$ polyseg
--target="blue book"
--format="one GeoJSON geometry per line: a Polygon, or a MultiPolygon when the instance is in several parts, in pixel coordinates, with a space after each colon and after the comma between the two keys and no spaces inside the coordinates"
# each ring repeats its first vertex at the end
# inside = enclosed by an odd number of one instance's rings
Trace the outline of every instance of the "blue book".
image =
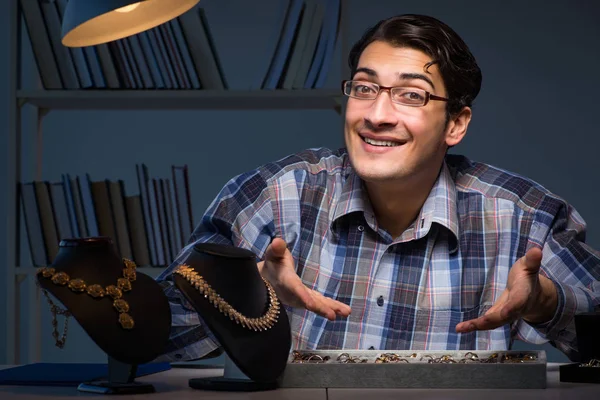
{"type": "Polygon", "coordinates": [[[179,20],[180,19],[176,18],[168,22],[171,26],[171,29],[174,35],[176,48],[179,52],[182,59],[184,65],[184,69],[186,70],[193,89],[200,89],[201,85],[190,54],[188,45],[183,33],[181,25],[179,20]]]}
{"type": "Polygon", "coordinates": [[[169,71],[166,60],[161,52],[156,34],[153,28],[142,33],[142,35],[146,37],[150,44],[158,68],[166,89],[172,89],[175,87],[172,81],[170,76],[169,71]]]}
{"type": "MultiPolygon", "coordinates": [[[[337,26],[331,27],[338,24],[335,22],[336,6],[336,0],[325,0],[326,2],[325,14],[323,18],[323,23],[319,37],[316,51],[306,79],[304,85],[304,89],[310,89],[316,87],[316,82],[323,64],[326,52],[331,41],[331,30],[337,28],[337,26]]],[[[333,37],[333,41],[335,41],[335,37],[333,37]]]]}
{"type": "Polygon", "coordinates": [[[257,64],[256,70],[259,71],[259,75],[251,83],[250,89],[255,90],[261,89],[265,81],[268,74],[270,65],[276,53],[278,41],[285,28],[285,18],[290,0],[276,0],[277,6],[269,4],[263,10],[262,15],[268,13],[271,18],[267,20],[273,27],[271,33],[266,37],[258,40],[257,46],[261,46],[260,49],[262,55],[254,60],[257,64]]]}
{"type": "Polygon", "coordinates": [[[173,89],[178,89],[183,88],[178,79],[176,75],[175,68],[173,64],[175,60],[172,60],[167,50],[165,40],[161,32],[160,26],[158,26],[148,31],[156,39],[156,43],[159,44],[157,48],[167,68],[168,80],[171,84],[173,89]]]}
{"type": "Polygon", "coordinates": [[[92,183],[90,175],[86,174],[85,178],[83,178],[79,181],[80,185],[80,196],[84,212],[84,217],[86,222],[87,230],[87,235],[91,237],[99,236],[99,231],[95,209],[93,197],[92,198],[91,183],[92,183]]]}
{"type": "Polygon", "coordinates": [[[169,24],[165,23],[157,27],[162,36],[167,54],[171,61],[175,73],[175,77],[178,81],[181,88],[184,89],[191,89],[191,84],[189,80],[179,53],[176,48],[174,35],[170,28],[169,24]]]}
{"type": "Polygon", "coordinates": [[[69,174],[62,174],[61,177],[65,193],[65,198],[66,198],[68,214],[72,232],[74,237],[79,238],[83,236],[80,232],[76,214],[76,208],[74,199],[72,194],[73,188],[72,190],[71,180],[69,174]]]}
{"type": "Polygon", "coordinates": [[[117,63],[120,76],[123,83],[124,88],[129,89],[137,89],[135,78],[134,80],[133,72],[127,58],[123,44],[121,40],[116,40],[109,43],[109,47],[111,48],[113,53],[113,57],[117,63]]]}
{"type": "Polygon", "coordinates": [[[142,81],[142,87],[148,89],[155,89],[155,83],[153,79],[147,59],[142,49],[142,45],[139,39],[139,35],[133,35],[126,38],[129,46],[132,52],[133,59],[142,81]]]}
{"type": "MultiPolygon", "coordinates": [[[[88,382],[96,380],[106,379],[108,375],[108,364],[94,363],[34,363],[26,365],[0,370],[0,385],[43,386],[60,386],[75,387],[84,382],[88,382]]],[[[149,363],[137,366],[136,377],[144,376],[172,369],[169,363],[149,363]]]]}
{"type": "Polygon", "coordinates": [[[157,89],[165,89],[165,83],[162,75],[160,71],[159,63],[149,39],[148,32],[144,31],[137,35],[138,37],[150,71],[154,82],[157,89]]]}
{"type": "Polygon", "coordinates": [[[336,43],[340,14],[340,0],[331,0],[331,12],[328,16],[327,25],[322,28],[328,30],[328,39],[322,64],[314,86],[316,88],[321,88],[324,86],[331,63],[335,49],[335,43],[336,43]]]}
{"type": "Polygon", "coordinates": [[[136,64],[134,55],[130,43],[128,39],[130,38],[126,37],[119,40],[120,43],[123,49],[126,61],[132,74],[133,78],[135,82],[135,88],[139,89],[143,89],[144,85],[141,74],[136,64]]]}
{"type": "Polygon", "coordinates": [[[83,48],[86,59],[88,63],[93,81],[96,88],[106,88],[106,84],[103,72],[101,68],[97,52],[94,47],[89,46],[83,48]]]}
{"type": "MultiPolygon", "coordinates": [[[[92,76],[87,64],[86,59],[83,48],[79,47],[70,47],[69,51],[71,54],[73,61],[77,74],[81,88],[85,89],[94,87],[94,83],[92,79],[92,76]]],[[[68,0],[57,0],[56,3],[60,18],[61,22],[63,18],[66,7],[68,0]]]]}
{"type": "Polygon", "coordinates": [[[299,21],[304,2],[303,0],[292,0],[286,16],[285,27],[277,46],[276,52],[273,59],[265,82],[263,86],[264,89],[276,89],[281,78],[293,45],[293,41],[299,21]]]}

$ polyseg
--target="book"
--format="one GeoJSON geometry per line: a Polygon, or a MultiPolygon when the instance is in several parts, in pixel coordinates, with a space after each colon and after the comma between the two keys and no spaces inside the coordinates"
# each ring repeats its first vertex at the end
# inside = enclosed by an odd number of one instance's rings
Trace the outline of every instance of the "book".
{"type": "Polygon", "coordinates": [[[24,0],[20,0],[21,9],[23,14],[33,53],[44,89],[63,89],[63,85],[52,47],[50,39],[47,34],[47,30],[40,5],[39,1],[24,0]]]}

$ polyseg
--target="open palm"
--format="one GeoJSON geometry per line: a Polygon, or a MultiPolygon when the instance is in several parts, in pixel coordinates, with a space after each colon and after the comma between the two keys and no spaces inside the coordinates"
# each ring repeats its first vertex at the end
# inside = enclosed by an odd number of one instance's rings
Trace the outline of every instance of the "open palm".
{"type": "Polygon", "coordinates": [[[331,320],[335,319],[337,315],[346,316],[350,315],[350,308],[348,305],[324,296],[318,292],[306,287],[296,272],[295,265],[291,252],[287,248],[285,241],[279,238],[275,238],[266,250],[264,260],[257,264],[262,276],[271,283],[281,303],[292,307],[303,308],[316,313],[331,320]]]}
{"type": "Polygon", "coordinates": [[[531,248],[524,257],[520,258],[512,267],[508,275],[506,288],[498,299],[490,309],[481,317],[460,323],[456,327],[457,332],[465,333],[476,330],[488,330],[497,328],[529,314],[535,307],[541,291],[539,272],[541,264],[542,252],[539,248],[531,248]]]}

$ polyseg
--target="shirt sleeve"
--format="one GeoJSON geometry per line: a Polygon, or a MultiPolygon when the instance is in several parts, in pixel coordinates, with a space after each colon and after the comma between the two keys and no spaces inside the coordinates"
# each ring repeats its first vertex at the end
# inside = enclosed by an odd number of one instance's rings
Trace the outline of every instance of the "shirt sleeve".
{"type": "Polygon", "coordinates": [[[544,219],[549,220],[548,216],[541,212],[533,226],[535,230],[531,237],[536,242],[536,237],[541,239],[542,247],[542,264],[540,273],[550,279],[556,285],[558,296],[558,306],[554,315],[551,320],[541,324],[531,324],[521,320],[516,325],[517,337],[527,342],[538,344],[550,342],[572,360],[578,360],[579,356],[576,339],[574,316],[580,313],[593,312],[600,304],[600,253],[585,243],[586,223],[572,206],[564,204],[555,215],[550,224],[545,224],[544,219]]]}
{"type": "Polygon", "coordinates": [[[232,245],[250,250],[257,254],[257,262],[262,256],[274,234],[273,216],[267,183],[258,170],[235,177],[227,183],[209,206],[196,227],[186,245],[175,259],[156,280],[160,283],[168,299],[172,316],[171,332],[165,353],[156,360],[172,362],[198,359],[218,353],[220,345],[200,316],[174,284],[172,278],[173,271],[187,259],[195,244],[208,242],[232,245]]]}

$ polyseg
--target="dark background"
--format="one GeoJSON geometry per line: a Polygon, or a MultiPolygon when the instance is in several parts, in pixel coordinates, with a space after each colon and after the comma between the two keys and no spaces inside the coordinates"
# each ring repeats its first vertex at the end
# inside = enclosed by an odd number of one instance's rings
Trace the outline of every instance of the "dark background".
{"type": "MultiPolygon", "coordinates": [[[[600,2],[590,1],[457,1],[342,0],[349,11],[345,21],[349,43],[356,41],[366,28],[384,17],[407,12],[430,14],[448,23],[466,40],[483,70],[483,86],[474,108],[474,117],[466,139],[452,151],[528,176],[570,201],[589,224],[588,243],[600,249],[600,215],[597,211],[598,135],[598,98],[600,91],[599,60],[600,2]]],[[[317,111],[199,111],[52,111],[43,122],[44,139],[43,179],[57,181],[62,173],[91,174],[92,179],[124,179],[128,195],[136,192],[135,164],[145,162],[154,176],[169,177],[171,164],[189,164],[193,213],[196,221],[225,182],[234,175],[261,164],[308,147],[337,147],[342,145],[341,118],[333,110],[317,111]]],[[[245,59],[260,56],[260,40],[273,29],[259,22],[258,12],[272,8],[277,0],[200,0],[205,7],[227,78],[233,88],[240,88],[258,74],[245,59]]],[[[53,347],[47,308],[43,306],[42,361],[101,362],[106,359],[73,320],[64,351],[53,347]]],[[[7,58],[9,46],[8,1],[1,1],[0,6],[0,91],[0,142],[3,150],[7,147],[9,84],[9,64],[16,61],[7,58]]],[[[35,113],[26,106],[23,113],[23,180],[34,180],[34,161],[35,113]]],[[[35,88],[38,83],[27,36],[23,35],[23,85],[35,88]]],[[[326,83],[328,88],[338,88],[345,56],[339,46],[326,83]]],[[[0,328],[0,360],[4,360],[6,352],[5,328],[0,328]]],[[[0,187],[6,187],[6,162],[0,164],[0,187]]],[[[5,298],[1,298],[0,326],[5,326],[5,298]]],[[[0,262],[0,281],[5,282],[7,276],[5,262],[0,262]]],[[[549,360],[564,360],[558,352],[550,351],[549,360]]],[[[14,233],[1,229],[0,243],[6,243],[5,235],[14,233]]],[[[0,195],[0,209],[6,210],[6,196],[0,195]]],[[[0,226],[6,226],[6,214],[4,210],[0,215],[0,226]]],[[[29,259],[26,247],[21,253],[25,264],[29,259]]],[[[5,259],[6,246],[0,246],[0,258],[5,259]]]]}

